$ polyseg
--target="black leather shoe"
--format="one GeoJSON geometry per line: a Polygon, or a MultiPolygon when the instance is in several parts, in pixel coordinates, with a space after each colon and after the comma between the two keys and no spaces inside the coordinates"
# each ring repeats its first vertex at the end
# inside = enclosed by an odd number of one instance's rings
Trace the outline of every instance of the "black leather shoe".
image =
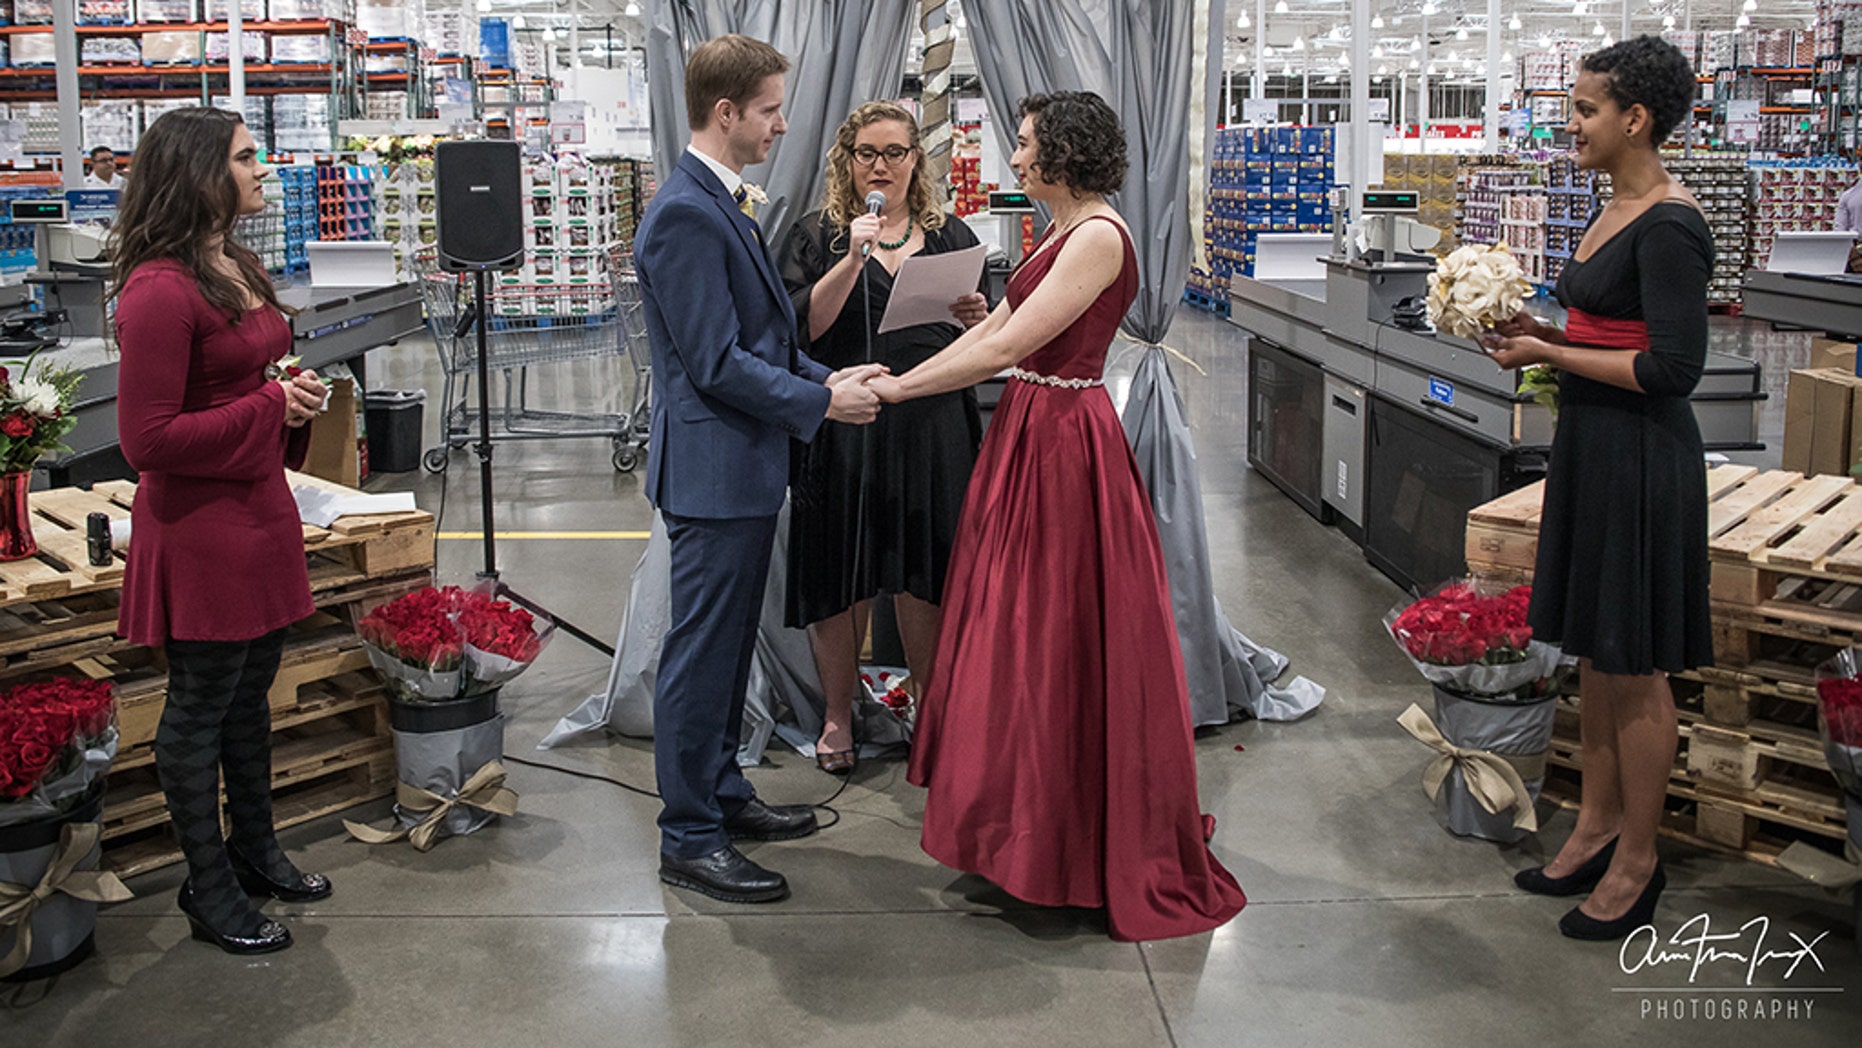
{"type": "Polygon", "coordinates": [[[1602,921],[1585,914],[1578,908],[1574,908],[1562,917],[1559,923],[1560,930],[1566,937],[1590,941],[1617,941],[1650,922],[1657,902],[1666,882],[1665,869],[1658,863],[1647,884],[1635,902],[1623,916],[1614,920],[1602,921]]]}
{"type": "Polygon", "coordinates": [[[756,864],[729,845],[711,854],[693,859],[681,860],[662,853],[659,879],[668,885],[693,891],[725,902],[744,903],[776,902],[787,897],[789,890],[785,877],[756,864]]]}
{"type": "Polygon", "coordinates": [[[192,898],[189,884],[184,882],[179,891],[177,903],[189,922],[193,939],[211,943],[230,954],[241,955],[263,954],[286,949],[292,945],[291,933],[282,924],[270,920],[264,921],[256,934],[251,936],[225,935],[211,927],[190,908],[192,898]]]}
{"type": "Polygon", "coordinates": [[[246,860],[237,848],[229,847],[228,852],[235,875],[242,889],[249,895],[266,895],[281,902],[298,903],[322,900],[333,895],[333,886],[326,876],[313,873],[301,874],[294,885],[277,882],[246,860]]]}
{"type": "Polygon", "coordinates": [[[1612,838],[1606,845],[1571,873],[1559,879],[1544,875],[1544,866],[1518,871],[1514,881],[1519,888],[1532,893],[1551,896],[1569,896],[1588,892],[1600,881],[1607,871],[1615,850],[1617,838],[1612,838]]]}
{"type": "Polygon", "coordinates": [[[818,831],[818,823],[813,808],[808,805],[768,805],[753,797],[738,815],[726,821],[724,828],[733,840],[781,841],[805,837],[818,831]]]}

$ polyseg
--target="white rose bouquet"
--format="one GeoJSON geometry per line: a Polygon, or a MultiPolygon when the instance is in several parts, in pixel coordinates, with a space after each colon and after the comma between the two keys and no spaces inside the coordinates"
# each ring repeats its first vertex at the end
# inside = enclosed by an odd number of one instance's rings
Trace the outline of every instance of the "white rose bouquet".
{"type": "Polygon", "coordinates": [[[1521,267],[1505,243],[1489,246],[1467,245],[1457,249],[1438,261],[1435,272],[1429,276],[1428,317],[1437,330],[1465,338],[1475,339],[1485,330],[1516,315],[1532,290],[1521,267]]]}

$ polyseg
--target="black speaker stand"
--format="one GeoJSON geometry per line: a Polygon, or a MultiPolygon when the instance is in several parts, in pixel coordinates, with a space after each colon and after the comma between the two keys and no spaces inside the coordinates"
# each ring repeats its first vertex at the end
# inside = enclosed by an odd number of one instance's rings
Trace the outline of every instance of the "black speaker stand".
{"type": "Polygon", "coordinates": [[[474,265],[474,302],[469,318],[476,326],[479,436],[474,450],[479,462],[484,566],[476,576],[479,580],[493,582],[494,596],[503,597],[533,613],[552,622],[565,633],[611,658],[616,654],[613,647],[512,589],[501,580],[496,557],[493,491],[493,443],[491,439],[488,352],[488,267],[474,265]]]}

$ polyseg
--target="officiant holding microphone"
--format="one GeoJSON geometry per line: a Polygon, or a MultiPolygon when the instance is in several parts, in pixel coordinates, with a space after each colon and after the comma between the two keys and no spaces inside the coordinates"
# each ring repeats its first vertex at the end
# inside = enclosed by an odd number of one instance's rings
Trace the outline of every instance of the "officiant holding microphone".
{"type": "MultiPolygon", "coordinates": [[[[849,774],[856,764],[853,713],[859,654],[873,596],[891,593],[911,676],[919,681],[929,669],[940,623],[939,602],[962,501],[982,435],[975,394],[967,389],[890,407],[868,428],[828,422],[816,439],[800,450],[792,485],[786,612],[790,627],[807,627],[826,700],[826,717],[816,747],[817,764],[831,774],[849,774]]],[[[794,225],[783,248],[781,271],[812,358],[836,369],[872,361],[900,375],[947,347],[963,330],[987,319],[988,305],[980,290],[952,301],[949,321],[878,332],[899,270],[908,257],[958,251],[979,244],[963,221],[945,214],[922,154],[918,124],[906,109],[887,101],[861,105],[840,126],[827,156],[827,187],[821,206],[794,225]]]]}

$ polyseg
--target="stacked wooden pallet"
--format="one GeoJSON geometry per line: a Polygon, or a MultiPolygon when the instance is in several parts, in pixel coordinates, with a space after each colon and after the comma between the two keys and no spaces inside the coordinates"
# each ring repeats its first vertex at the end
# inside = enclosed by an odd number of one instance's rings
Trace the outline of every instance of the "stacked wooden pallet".
{"type": "MultiPolygon", "coordinates": [[[[377,605],[431,582],[435,522],[429,513],[414,512],[340,518],[327,529],[305,525],[304,540],[318,612],[292,628],[279,674],[269,695],[274,731],[273,775],[275,819],[280,826],[303,822],[392,792],[395,775],[384,693],[353,630],[355,620],[377,605]]],[[[123,569],[120,553],[107,567],[89,565],[82,534],[87,514],[101,511],[115,520],[128,517],[135,486],[113,481],[88,490],[60,489],[32,494],[33,530],[42,552],[36,558],[0,565],[0,685],[30,675],[83,675],[117,682],[120,738],[104,810],[105,863],[125,876],[179,860],[156,775],[152,745],[166,695],[166,668],[160,653],[122,640],[114,635],[123,569]]],[[[291,484],[336,487],[315,478],[291,473],[291,484]]]]}
{"type": "MultiPolygon", "coordinates": [[[[1733,850],[1769,862],[1792,840],[1808,840],[1838,852],[1847,834],[1842,794],[1825,762],[1816,729],[1815,666],[1846,645],[1862,644],[1862,488],[1850,479],[1723,465],[1708,470],[1711,589],[1716,665],[1673,678],[1683,744],[1669,787],[1671,802],[1666,832],[1708,846],[1733,850]]],[[[1514,582],[1531,579],[1543,486],[1535,484],[1470,511],[1466,555],[1470,572],[1514,582]]],[[[1550,763],[1566,772],[1548,783],[1548,794],[1571,802],[1581,767],[1575,695],[1563,699],[1550,763]]]]}

